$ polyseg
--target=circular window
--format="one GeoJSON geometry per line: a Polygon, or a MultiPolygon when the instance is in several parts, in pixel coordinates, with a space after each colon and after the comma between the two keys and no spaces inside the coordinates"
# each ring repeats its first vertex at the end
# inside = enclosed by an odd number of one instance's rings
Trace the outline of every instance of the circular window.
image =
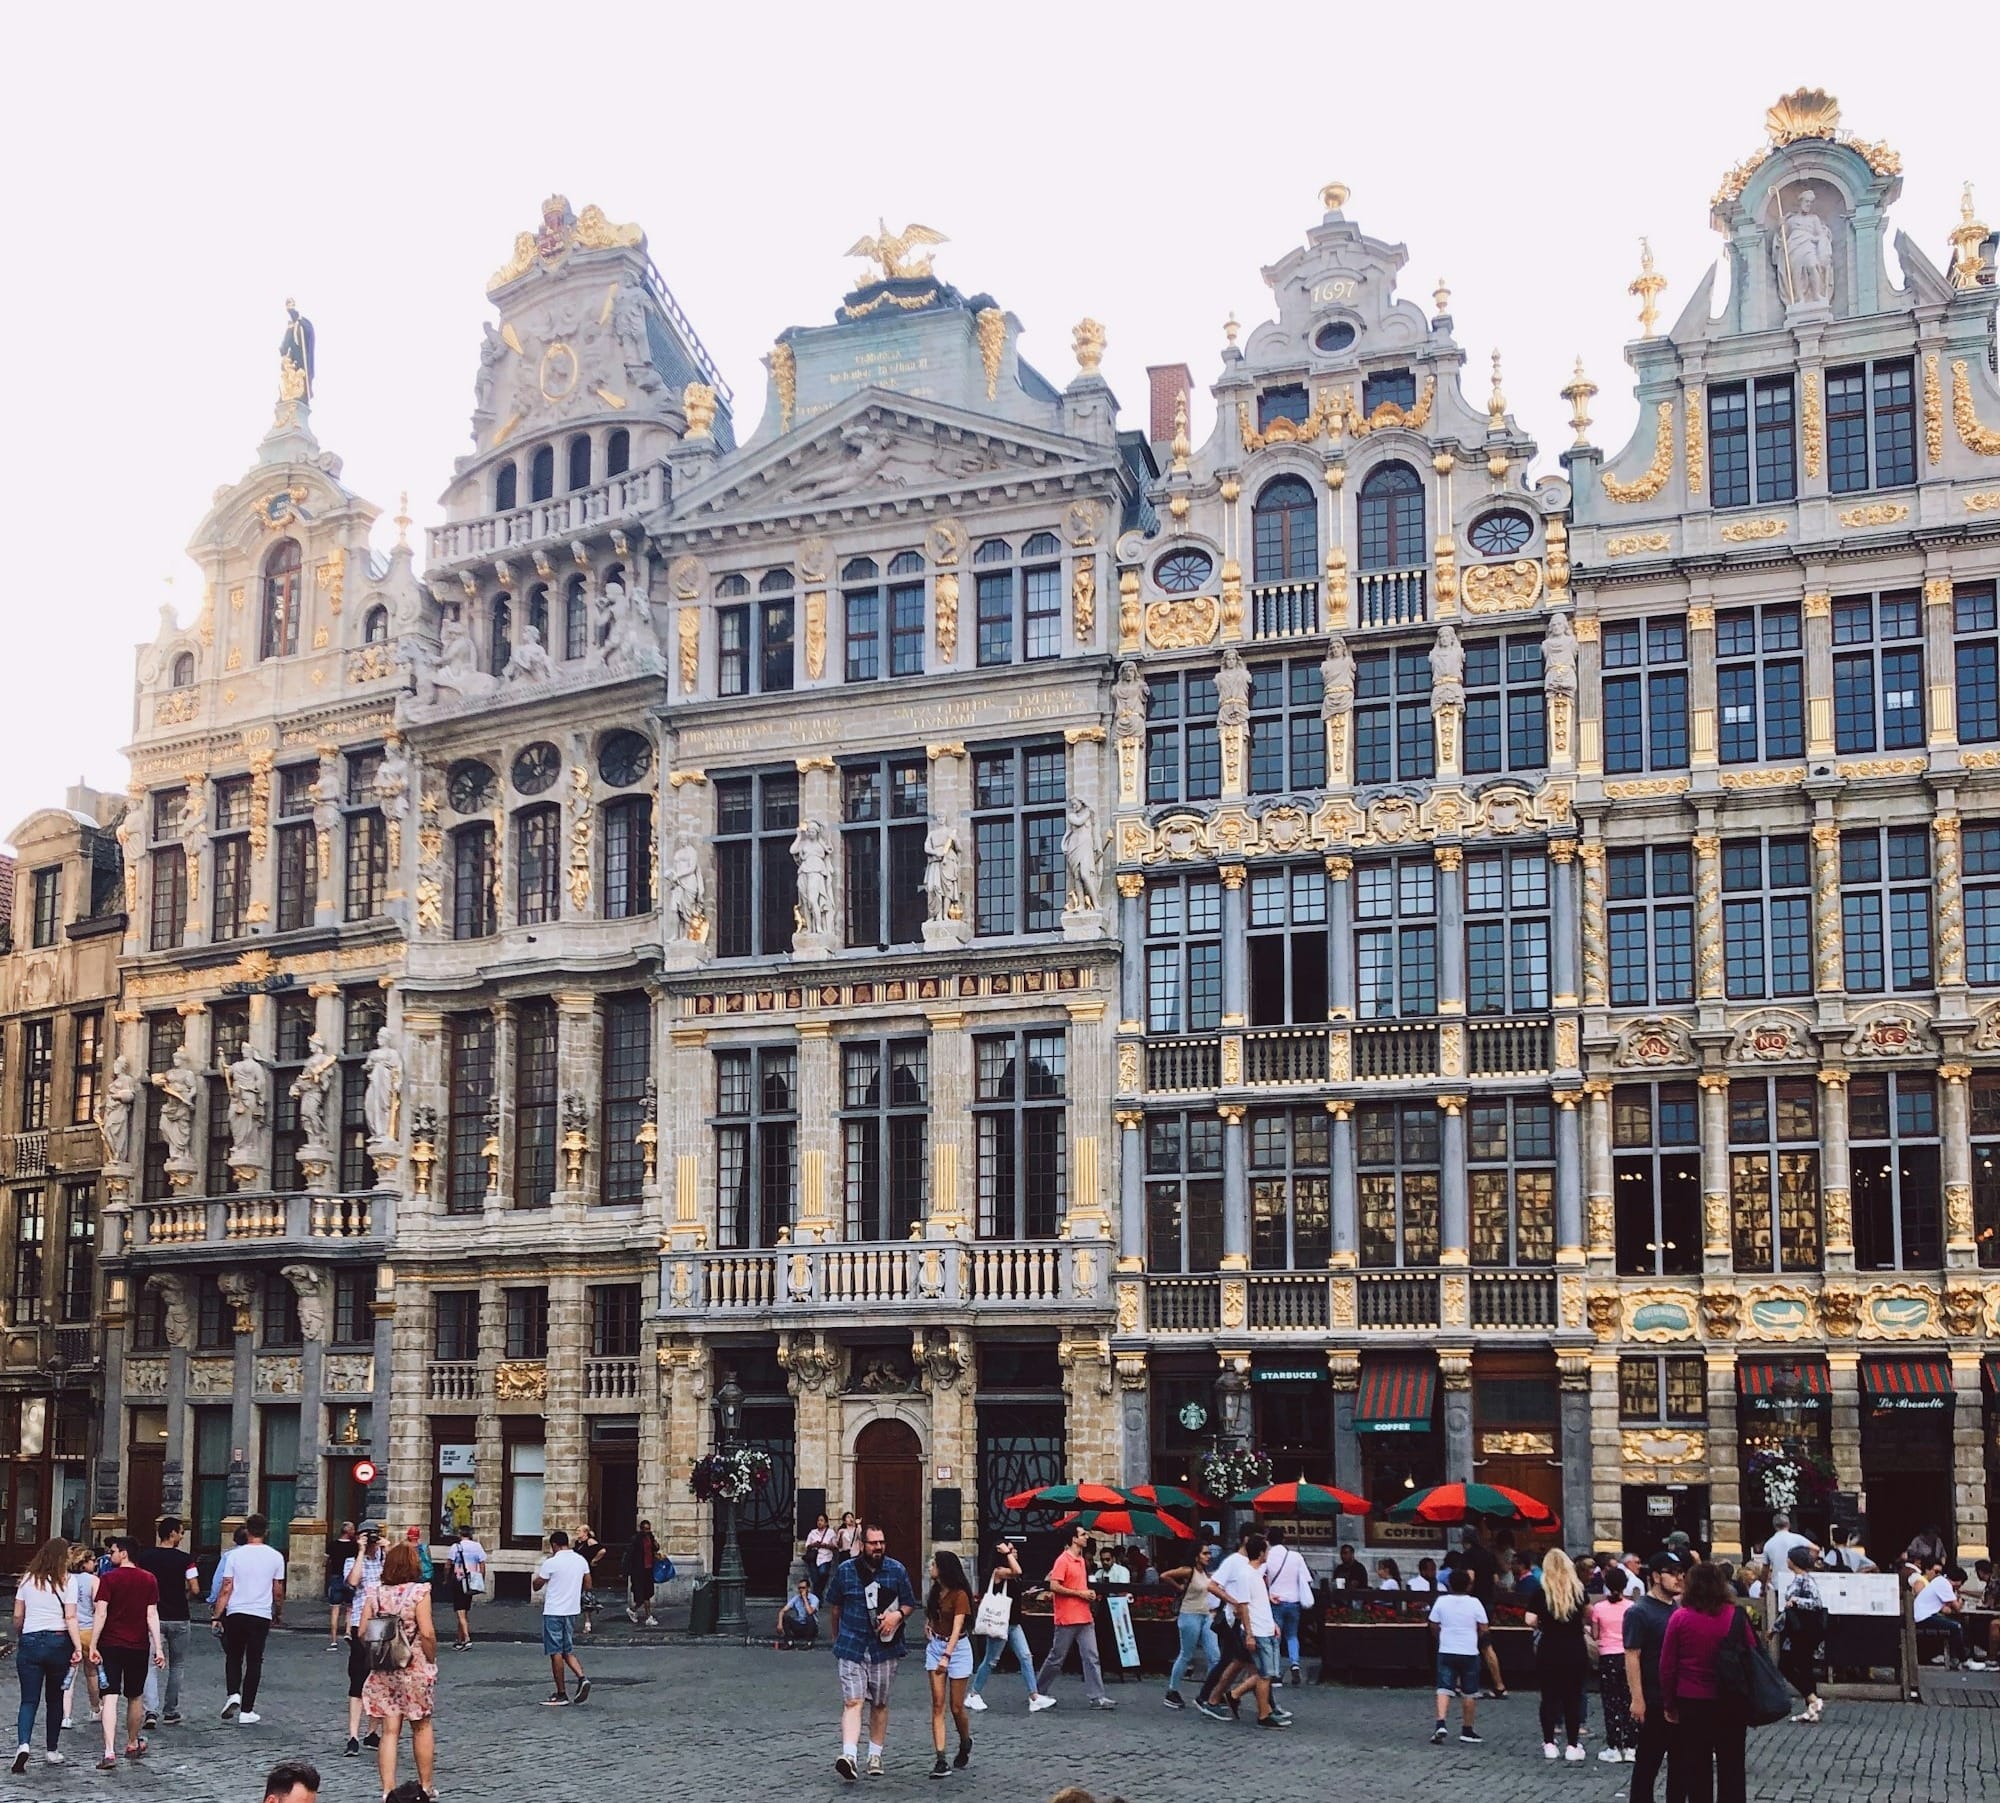
{"type": "Polygon", "coordinates": [[[552,742],[542,741],[528,746],[517,755],[512,766],[512,780],[517,791],[526,795],[535,795],[548,790],[557,780],[561,767],[560,753],[552,742]]]}
{"type": "Polygon", "coordinates": [[[1355,327],[1344,321],[1334,321],[1321,326],[1314,335],[1313,344],[1315,349],[1324,353],[1332,353],[1346,349],[1355,342],[1357,335],[1355,327]]]}
{"type": "Polygon", "coordinates": [[[1180,594],[1196,592],[1208,582],[1214,570],[1213,560],[1206,552],[1196,549],[1182,549],[1163,557],[1155,567],[1154,578],[1157,586],[1165,593],[1180,594]]]}
{"type": "Polygon", "coordinates": [[[1516,553],[1526,546],[1532,536],[1532,523],[1525,514],[1512,510],[1501,510],[1484,515],[1473,523],[1468,536],[1473,549],[1486,556],[1504,556],[1516,553]]]}
{"type": "Polygon", "coordinates": [[[447,796],[450,806],[461,815],[484,812],[491,804],[497,784],[495,773],[487,764],[475,759],[465,759],[454,762],[447,774],[447,796]]]}
{"type": "Polygon", "coordinates": [[[640,782],[649,772],[652,765],[652,746],[644,736],[631,730],[617,730],[606,735],[599,752],[599,772],[608,785],[623,787],[640,782]]]}

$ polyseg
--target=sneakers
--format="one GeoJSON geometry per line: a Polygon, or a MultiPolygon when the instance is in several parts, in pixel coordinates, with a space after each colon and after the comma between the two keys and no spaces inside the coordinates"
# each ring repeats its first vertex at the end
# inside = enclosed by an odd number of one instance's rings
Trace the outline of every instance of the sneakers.
{"type": "Polygon", "coordinates": [[[1057,1699],[1045,1694],[1039,1694],[1030,1699],[1028,1707],[1029,1713],[1034,1713],[1053,1708],[1057,1706],[1057,1699]]]}
{"type": "Polygon", "coordinates": [[[1177,1690],[1169,1689],[1164,1695],[1163,1700],[1164,1706],[1177,1711],[1185,1708],[1185,1701],[1177,1690]]]}
{"type": "Polygon", "coordinates": [[[1430,1745],[1442,1745],[1447,1737],[1447,1728],[1445,1723],[1440,1721],[1435,1726],[1430,1738],[1430,1745]]]}
{"type": "Polygon", "coordinates": [[[1597,1756],[1599,1763],[1623,1763],[1623,1755],[1619,1749],[1608,1747],[1601,1750],[1597,1756]]]}
{"type": "Polygon", "coordinates": [[[337,1652],[342,1650],[342,1643],[336,1640],[330,1640],[325,1650],[329,1652],[337,1652]]]}
{"type": "Polygon", "coordinates": [[[579,1687],[575,1700],[577,1705],[581,1706],[587,1702],[591,1693],[592,1681],[588,1676],[582,1676],[579,1681],[579,1687]]]}
{"type": "Polygon", "coordinates": [[[972,1712],[985,1712],[988,1707],[980,1695],[974,1694],[967,1697],[965,1707],[972,1712]]]}
{"type": "Polygon", "coordinates": [[[159,1716],[154,1712],[149,1710],[144,1713],[142,1727],[148,1731],[159,1727],[159,1716]]]}
{"type": "Polygon", "coordinates": [[[1474,1730],[1466,1728],[1461,1730],[1459,1737],[1461,1743],[1473,1745],[1483,1745],[1483,1738],[1474,1730]]]}
{"type": "Polygon", "coordinates": [[[1117,1706],[1115,1701],[1106,1696],[1089,1699],[1091,1707],[1104,1710],[1114,1710],[1117,1706]]]}
{"type": "Polygon", "coordinates": [[[972,1747],[972,1743],[968,1740],[962,1740],[959,1745],[957,1752],[952,1762],[955,1769],[963,1770],[969,1767],[972,1747]]]}
{"type": "Polygon", "coordinates": [[[883,1770],[882,1756],[877,1753],[870,1753],[866,1767],[866,1775],[871,1778],[879,1778],[884,1775],[883,1770]]]}
{"type": "Polygon", "coordinates": [[[544,1700],[543,1707],[565,1707],[570,1706],[570,1699],[565,1693],[557,1692],[544,1700]]]}
{"type": "Polygon", "coordinates": [[[358,1757],[360,1750],[360,1740],[354,1736],[349,1736],[345,1742],[344,1755],[348,1757],[358,1757]]]}
{"type": "Polygon", "coordinates": [[[239,1726],[255,1725],[261,1721],[261,1716],[256,1712],[248,1710],[241,1710],[236,1718],[239,1726]]]}
{"type": "Polygon", "coordinates": [[[171,1726],[178,1726],[182,1724],[184,1719],[183,1715],[177,1711],[166,1713],[160,1717],[160,1725],[171,1726]]]}
{"type": "Polygon", "coordinates": [[[935,1752],[933,1765],[928,1775],[932,1780],[941,1780],[949,1775],[951,1768],[950,1762],[942,1749],[935,1752]]]}
{"type": "Polygon", "coordinates": [[[1636,1763],[1637,1755],[1635,1746],[1624,1749],[1622,1756],[1625,1763],[1636,1763]]]}
{"type": "Polygon", "coordinates": [[[240,1695],[231,1693],[220,1712],[220,1718],[226,1721],[235,1719],[241,1707],[240,1695]]]}
{"type": "Polygon", "coordinates": [[[1258,1719],[1256,1724],[1259,1728],[1270,1729],[1283,1729],[1289,1726],[1289,1722],[1275,1712],[1258,1719]]]}
{"type": "Polygon", "coordinates": [[[1561,1750],[1554,1742],[1543,1742],[1543,1755],[1546,1760],[1555,1761],[1561,1757],[1561,1750]]]}
{"type": "Polygon", "coordinates": [[[58,1766],[68,1763],[65,1756],[60,1751],[50,1750],[45,1752],[43,1756],[45,1764],[52,1766],[58,1766]]]}
{"type": "Polygon", "coordinates": [[[1225,1721],[1230,1719],[1226,1712],[1212,1704],[1198,1701],[1194,1705],[1196,1712],[1208,1719],[1218,1721],[1225,1721]]]}
{"type": "Polygon", "coordinates": [[[860,1775],[855,1758],[844,1753],[835,1762],[836,1773],[846,1781],[857,1781],[860,1775]]]}
{"type": "Polygon", "coordinates": [[[1584,1750],[1580,1745],[1570,1745],[1564,1751],[1565,1760],[1572,1763],[1582,1763],[1586,1757],[1584,1750]]]}
{"type": "Polygon", "coordinates": [[[1292,1686],[1297,1687],[1303,1683],[1301,1668],[1296,1662],[1289,1667],[1289,1681],[1292,1686]]]}
{"type": "Polygon", "coordinates": [[[21,1744],[18,1748],[11,1765],[11,1774],[18,1775],[25,1773],[28,1767],[30,1759],[30,1747],[26,1744],[21,1744]]]}
{"type": "Polygon", "coordinates": [[[379,1730],[372,1730],[363,1736],[361,1745],[368,1750],[374,1750],[379,1749],[381,1742],[381,1735],[379,1730]]]}

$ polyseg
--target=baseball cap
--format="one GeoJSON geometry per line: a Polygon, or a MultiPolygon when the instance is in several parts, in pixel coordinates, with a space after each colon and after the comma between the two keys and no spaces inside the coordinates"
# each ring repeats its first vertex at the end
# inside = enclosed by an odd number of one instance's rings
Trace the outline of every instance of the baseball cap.
{"type": "Polygon", "coordinates": [[[1670,1548],[1664,1548],[1651,1556],[1647,1563],[1648,1571],[1654,1573],[1672,1571],[1677,1572],[1684,1571],[1690,1563],[1685,1557],[1670,1548]]]}

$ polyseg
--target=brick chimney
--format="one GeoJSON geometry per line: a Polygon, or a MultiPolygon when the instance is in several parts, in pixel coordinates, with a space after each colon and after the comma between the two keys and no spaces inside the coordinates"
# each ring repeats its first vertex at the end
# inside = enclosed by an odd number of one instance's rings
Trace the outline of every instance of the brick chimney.
{"type": "Polygon", "coordinates": [[[1193,380],[1190,368],[1184,363],[1148,367],[1150,394],[1149,438],[1156,443],[1165,443],[1173,438],[1177,401],[1183,396],[1191,396],[1193,380]]]}

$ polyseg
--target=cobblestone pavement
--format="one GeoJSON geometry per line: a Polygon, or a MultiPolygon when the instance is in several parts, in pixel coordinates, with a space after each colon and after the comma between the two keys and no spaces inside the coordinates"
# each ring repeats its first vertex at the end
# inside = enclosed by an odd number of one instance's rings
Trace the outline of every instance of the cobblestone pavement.
{"type": "MultiPolygon", "coordinates": [[[[988,1687],[991,1710],[976,1717],[973,1767],[930,1785],[927,1693],[919,1658],[906,1659],[896,1687],[885,1780],[848,1786],[835,1777],[837,1685],[828,1655],[674,1643],[585,1649],[596,1688],[587,1708],[544,1709],[549,1669],[534,1646],[488,1643],[441,1656],[438,1789],[447,1803],[567,1803],[568,1798],[643,1803],[670,1796],[694,1799],[946,1796],[969,1790],[1010,1803],[1042,1803],[1067,1783],[1142,1803],[1226,1797],[1233,1803],[1302,1803],[1321,1796],[1456,1803],[1616,1803],[1627,1789],[1624,1767],[1544,1765],[1531,1695],[1482,1705],[1483,1747],[1429,1747],[1430,1697],[1421,1693],[1309,1688],[1285,1693],[1298,1718],[1290,1731],[1262,1732],[1165,1710],[1158,1679],[1114,1687],[1116,1713],[1087,1710],[1075,1676],[1059,1681],[1060,1708],[1029,1719],[1019,1678],[1002,1671],[988,1687]]],[[[316,1636],[286,1631],[274,1638],[257,1727],[222,1724],[220,1649],[198,1631],[183,1728],[158,1731],[143,1763],[98,1775],[94,1729],[63,1736],[72,1765],[51,1770],[36,1757],[24,1778],[0,1777],[0,1799],[132,1798],[188,1803],[261,1803],[260,1776],[280,1757],[307,1756],[321,1767],[327,1803],[378,1803],[372,1758],[344,1759],[344,1662],[316,1636]]],[[[1957,1803],[1986,1794],[2000,1760],[2000,1708],[1833,1704],[1820,1728],[1777,1726],[1753,1734],[1749,1796],[1766,1803],[1957,1803]]],[[[1,1694],[13,1698],[12,1669],[0,1667],[1,1694]]]]}

